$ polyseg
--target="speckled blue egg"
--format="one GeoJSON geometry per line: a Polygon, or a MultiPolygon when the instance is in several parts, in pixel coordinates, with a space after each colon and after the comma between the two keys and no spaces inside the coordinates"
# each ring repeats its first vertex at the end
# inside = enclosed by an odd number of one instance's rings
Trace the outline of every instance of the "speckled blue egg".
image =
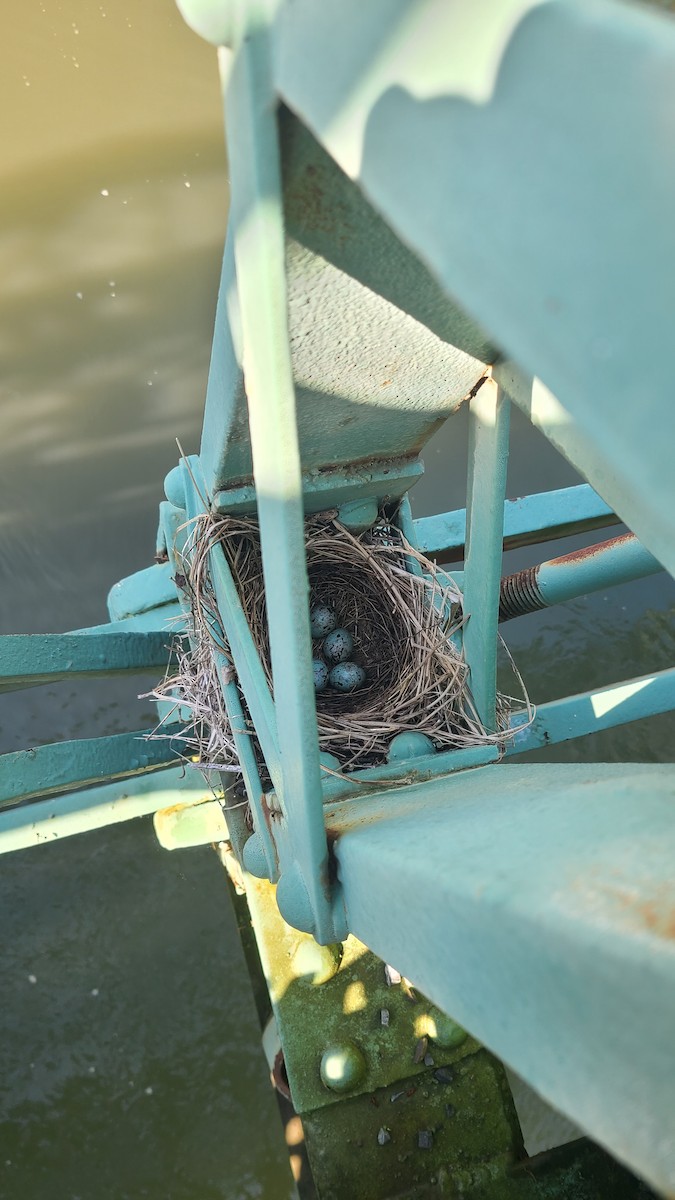
{"type": "Polygon", "coordinates": [[[344,662],[350,659],[354,647],[353,638],[347,630],[339,628],[333,630],[325,639],[323,645],[323,652],[327,661],[333,664],[344,662]]]}
{"type": "Polygon", "coordinates": [[[329,670],[325,662],[321,659],[315,658],[312,663],[313,667],[314,686],[317,692],[324,690],[328,684],[329,674],[329,670]]]}
{"type": "Polygon", "coordinates": [[[366,679],[365,670],[355,662],[348,661],[339,663],[332,668],[329,675],[329,684],[335,689],[342,692],[349,692],[363,685],[366,679]]]}
{"type": "Polygon", "coordinates": [[[333,630],[334,630],[337,624],[337,617],[333,609],[326,605],[314,605],[310,611],[310,621],[311,635],[313,639],[323,638],[333,630]]]}

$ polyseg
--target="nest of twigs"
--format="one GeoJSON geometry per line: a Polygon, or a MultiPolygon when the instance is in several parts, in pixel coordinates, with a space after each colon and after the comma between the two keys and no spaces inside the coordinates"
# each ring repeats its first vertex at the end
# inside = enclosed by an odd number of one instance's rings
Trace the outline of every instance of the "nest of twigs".
{"type": "MultiPolygon", "coordinates": [[[[508,697],[498,697],[498,733],[487,733],[478,719],[468,687],[467,668],[456,638],[462,623],[461,595],[450,575],[412,548],[385,516],[363,535],[355,536],[338,521],[335,510],[306,519],[306,553],[312,603],[332,607],[355,640],[352,658],[366,671],[365,683],[347,694],[329,689],[316,693],[317,720],[320,750],[334,755],[343,771],[384,763],[393,737],[411,731],[426,734],[437,750],[503,742],[511,706],[508,697]]],[[[216,546],[222,548],[272,691],[273,682],[259,530],[254,518],[206,515],[193,522],[179,561],[178,581],[190,600],[189,624],[190,648],[178,651],[178,669],[153,693],[157,699],[171,697],[186,721],[185,738],[203,769],[237,770],[237,754],[219,683],[234,678],[234,668],[220,624],[209,572],[209,555],[216,546]]]]}

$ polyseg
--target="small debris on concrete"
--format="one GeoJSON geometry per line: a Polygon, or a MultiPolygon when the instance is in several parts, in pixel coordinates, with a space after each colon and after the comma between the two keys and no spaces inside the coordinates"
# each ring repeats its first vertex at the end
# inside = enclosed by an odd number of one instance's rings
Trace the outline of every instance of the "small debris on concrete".
{"type": "Polygon", "coordinates": [[[428,1051],[428,1038],[424,1036],[417,1041],[414,1056],[414,1062],[417,1064],[423,1061],[428,1051]]]}
{"type": "Polygon", "coordinates": [[[454,1080],[454,1073],[450,1067],[441,1067],[433,1072],[433,1077],[436,1082],[443,1084],[451,1084],[454,1080]]]}

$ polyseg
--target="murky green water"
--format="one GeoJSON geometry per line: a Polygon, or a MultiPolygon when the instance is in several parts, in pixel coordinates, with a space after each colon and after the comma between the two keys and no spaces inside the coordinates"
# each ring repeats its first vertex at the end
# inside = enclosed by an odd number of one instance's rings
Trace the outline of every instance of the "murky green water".
{"type": "MultiPolygon", "coordinates": [[[[3,631],[67,630],[106,619],[105,595],[115,581],[150,562],[163,476],[176,461],[176,435],[189,452],[196,451],[228,197],[215,58],[189,31],[170,2],[147,0],[141,5],[43,2],[16,8],[2,47],[0,201],[0,619],[3,631]]],[[[0,859],[1,946],[0,1195],[4,1200],[239,1200],[286,1200],[291,1190],[287,1159],[222,872],[210,849],[170,855],[158,848],[149,820],[0,859]]],[[[135,698],[148,679],[33,690],[1,699],[0,744],[4,751],[53,739],[118,732],[148,720],[135,698]]]]}
{"type": "MultiPolygon", "coordinates": [[[[196,450],[228,197],[214,55],[184,27],[171,2],[147,0],[141,5],[47,0],[15,9],[3,44],[0,89],[3,156],[0,165],[0,621],[3,631],[54,631],[105,620],[105,595],[111,583],[150,562],[162,477],[176,460],[175,437],[190,451],[196,450]]],[[[149,822],[142,821],[0,859],[2,990],[0,1197],[10,1200],[196,1200],[288,1197],[291,1184],[234,925],[218,862],[208,849],[168,855],[157,847],[149,822]]],[[[535,701],[661,667],[673,659],[672,585],[660,579],[637,583],[509,626],[508,637],[535,701]]],[[[135,699],[147,679],[33,690],[0,700],[0,749],[134,728],[151,717],[135,699]]],[[[441,431],[427,452],[429,475],[417,489],[416,512],[448,509],[464,502],[463,417],[441,431]]],[[[559,757],[671,758],[673,718],[663,717],[558,750],[559,757]]],[[[513,495],[575,481],[568,467],[516,419],[509,491],[513,495]]],[[[536,550],[509,555],[510,570],[533,561],[536,550]]]]}

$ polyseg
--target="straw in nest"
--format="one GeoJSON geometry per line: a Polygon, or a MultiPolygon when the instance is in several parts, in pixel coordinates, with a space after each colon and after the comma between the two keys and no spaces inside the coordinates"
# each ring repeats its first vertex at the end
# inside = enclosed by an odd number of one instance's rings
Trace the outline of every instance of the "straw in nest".
{"type": "MultiPolygon", "coordinates": [[[[306,519],[306,554],[312,604],[328,604],[354,638],[354,658],[366,671],[365,684],[351,692],[321,691],[315,696],[320,751],[334,755],[344,772],[385,762],[391,741],[398,734],[412,731],[426,734],[437,750],[505,742],[511,698],[498,696],[498,733],[487,732],[478,718],[468,686],[468,672],[457,637],[463,621],[460,591],[450,576],[414,549],[384,515],[368,532],[356,537],[329,511],[306,519]]],[[[179,651],[178,667],[153,694],[158,699],[170,698],[190,715],[185,731],[186,741],[202,769],[238,770],[237,756],[216,670],[216,660],[232,662],[221,628],[208,567],[209,556],[214,547],[222,546],[271,689],[273,685],[260,538],[254,518],[205,515],[193,521],[180,561],[185,590],[190,602],[190,649],[179,651]]],[[[254,738],[258,760],[262,767],[262,755],[254,738]]]]}

